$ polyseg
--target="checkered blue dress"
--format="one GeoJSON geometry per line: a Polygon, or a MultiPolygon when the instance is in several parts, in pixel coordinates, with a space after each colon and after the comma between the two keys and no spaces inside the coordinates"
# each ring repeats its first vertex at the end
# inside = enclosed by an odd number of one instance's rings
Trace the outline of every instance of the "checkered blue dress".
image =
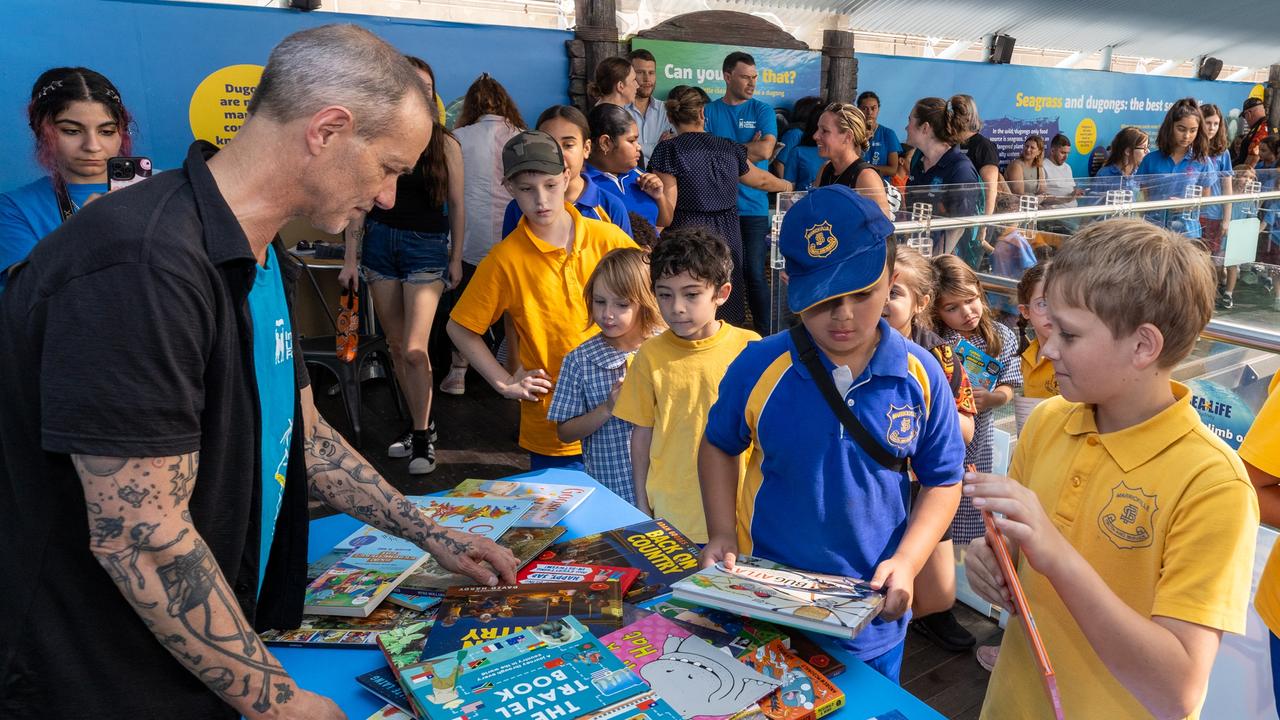
{"type": "MultiPolygon", "coordinates": [[[[628,357],[635,353],[624,353],[609,346],[602,334],[596,334],[566,355],[561,368],[547,416],[550,421],[561,422],[585,414],[607,400],[613,385],[625,375],[628,357]]],[[[634,506],[635,496],[629,445],[633,424],[611,417],[604,425],[581,441],[586,472],[610,490],[634,506]]]]}
{"type": "MultiPolygon", "coordinates": [[[[966,446],[965,465],[974,464],[979,472],[990,472],[993,468],[994,417],[992,410],[977,413],[975,417],[975,430],[971,442],[966,446]]],[[[994,325],[1001,342],[1001,351],[996,358],[1004,365],[997,381],[997,385],[1008,385],[1016,389],[1022,386],[1021,364],[1018,354],[1018,341],[1014,331],[997,321],[994,325]]],[[[966,544],[986,533],[980,512],[973,507],[969,497],[963,497],[951,526],[951,536],[955,543],[966,544]]],[[[962,337],[959,333],[949,328],[943,328],[942,338],[954,347],[962,337]]],[[[983,351],[987,351],[986,341],[980,336],[976,335],[966,340],[983,351]]]]}

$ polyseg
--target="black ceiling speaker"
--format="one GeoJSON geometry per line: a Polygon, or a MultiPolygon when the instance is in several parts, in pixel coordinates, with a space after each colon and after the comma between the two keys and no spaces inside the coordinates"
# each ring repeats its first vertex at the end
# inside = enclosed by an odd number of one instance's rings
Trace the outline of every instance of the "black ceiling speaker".
{"type": "Polygon", "coordinates": [[[987,59],[988,62],[994,64],[1010,64],[1015,44],[1015,39],[1007,35],[999,34],[995,34],[992,39],[991,45],[987,59]]]}
{"type": "Polygon", "coordinates": [[[1220,74],[1223,66],[1223,62],[1217,58],[1206,56],[1201,59],[1197,75],[1201,80],[1216,80],[1220,74]]]}
{"type": "Polygon", "coordinates": [[[321,0],[290,0],[290,7],[296,9],[304,11],[311,11],[319,9],[321,6],[321,0]]]}

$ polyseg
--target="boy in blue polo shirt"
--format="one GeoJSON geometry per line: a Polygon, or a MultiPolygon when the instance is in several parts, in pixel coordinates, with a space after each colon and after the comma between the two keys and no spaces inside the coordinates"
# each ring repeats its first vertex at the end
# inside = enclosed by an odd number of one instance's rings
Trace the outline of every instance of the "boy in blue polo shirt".
{"type": "Polygon", "coordinates": [[[787,263],[789,304],[799,310],[803,325],[747,346],[729,367],[708,420],[698,462],[709,537],[702,559],[704,566],[721,561],[731,564],[740,551],[805,570],[864,578],[887,594],[882,614],[845,647],[887,677],[897,682],[915,577],[947,528],[959,504],[964,446],[947,378],[933,356],[892,329],[881,317],[893,278],[892,226],[875,204],[843,186],[829,186],[811,192],[785,215],[779,242],[787,263]],[[908,474],[899,467],[905,457],[922,487],[915,507],[910,507],[908,474]],[[750,450],[746,479],[738,486],[737,455],[750,450]],[[852,410],[852,417],[836,415],[836,406],[852,410]],[[809,371],[816,361],[822,367],[820,376],[809,371]]]}

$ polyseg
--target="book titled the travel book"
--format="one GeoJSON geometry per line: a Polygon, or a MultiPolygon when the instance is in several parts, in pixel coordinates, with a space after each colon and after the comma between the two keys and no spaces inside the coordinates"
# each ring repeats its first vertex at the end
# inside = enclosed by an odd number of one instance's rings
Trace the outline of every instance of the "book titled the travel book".
{"type": "Polygon", "coordinates": [[[462,482],[446,494],[455,497],[482,498],[500,497],[531,500],[533,504],[516,523],[516,527],[552,527],[556,525],[575,509],[593,492],[594,488],[577,486],[510,480],[480,480],[470,479],[462,482]]]}
{"type": "Polygon", "coordinates": [[[299,628],[287,630],[269,630],[260,634],[262,640],[269,645],[308,647],[351,648],[378,650],[377,635],[402,625],[418,622],[424,617],[424,613],[384,604],[365,617],[349,617],[312,615],[304,616],[299,628]]]}
{"type": "Polygon", "coordinates": [[[623,612],[621,593],[618,584],[613,582],[572,583],[502,586],[462,586],[449,589],[436,611],[436,619],[423,648],[423,657],[430,657],[500,638],[543,623],[555,618],[571,615],[597,634],[607,633],[622,626],[623,612]]]}
{"type": "MultiPolygon", "coordinates": [[[[445,570],[434,558],[430,558],[402,581],[388,598],[389,602],[415,609],[423,609],[424,604],[428,607],[435,604],[446,589],[455,586],[472,584],[474,579],[445,570]]],[[[525,565],[563,535],[566,529],[562,527],[544,528],[529,528],[511,527],[496,539],[497,543],[511,550],[519,566],[525,565]]]]}
{"type": "Polygon", "coordinates": [[[759,707],[770,720],[815,720],[830,714],[844,705],[844,694],[826,676],[790,651],[777,640],[742,656],[741,661],[765,675],[779,680],[782,684],[780,688],[760,701],[759,707]]]}
{"type": "Polygon", "coordinates": [[[668,593],[672,583],[697,571],[699,547],[664,519],[655,519],[616,529],[555,544],[537,558],[542,561],[575,564],[627,567],[638,569],[642,572],[623,599],[630,603],[637,603],[668,593]]]}
{"type": "Polygon", "coordinates": [[[727,648],[736,656],[764,645],[776,639],[788,646],[790,642],[790,634],[770,623],[736,614],[673,599],[669,596],[644,603],[643,608],[656,613],[678,624],[691,629],[699,636],[718,647],[727,648]]]}
{"type": "Polygon", "coordinates": [[[811,572],[784,567],[776,563],[750,556],[739,556],[732,571],[719,563],[675,583],[672,588],[676,599],[745,615],[777,624],[852,639],[881,611],[884,596],[859,579],[811,572]]]}
{"type": "Polygon", "coordinates": [[[578,718],[616,705],[650,690],[643,681],[616,659],[584,625],[571,616],[544,622],[508,638],[456,650],[402,670],[399,679],[428,720],[510,720],[514,718],[578,718]]]}
{"type": "Polygon", "coordinates": [[[753,705],[783,685],[781,680],[769,677],[741,662],[729,651],[712,645],[685,628],[656,614],[651,614],[601,638],[611,652],[644,680],[658,696],[668,701],[683,718],[701,720],[730,717],[753,705]]]}
{"type": "Polygon", "coordinates": [[[616,582],[624,595],[641,573],[638,569],[606,566],[569,564],[541,561],[534,561],[522,568],[517,575],[517,583],[524,584],[578,582],[616,582]]]}
{"type": "MultiPolygon", "coordinates": [[[[341,558],[323,570],[308,584],[304,604],[304,613],[365,617],[404,579],[427,560],[427,554],[413,543],[365,525],[339,543],[325,558],[341,558]]],[[[429,517],[442,526],[488,537],[497,537],[532,505],[528,500],[489,499],[482,501],[424,496],[409,498],[429,517]]]]}
{"type": "Polygon", "coordinates": [[[960,359],[973,386],[983,388],[989,391],[994,390],[1000,374],[1003,369],[1003,363],[985,352],[965,339],[960,339],[954,349],[956,356],[960,359]]]}

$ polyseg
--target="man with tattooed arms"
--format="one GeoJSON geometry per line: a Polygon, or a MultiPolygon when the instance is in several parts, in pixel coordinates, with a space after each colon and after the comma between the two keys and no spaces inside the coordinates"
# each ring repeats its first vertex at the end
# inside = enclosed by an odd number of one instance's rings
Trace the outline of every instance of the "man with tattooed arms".
{"type": "Polygon", "coordinates": [[[306,566],[308,494],[381,529],[414,541],[443,565],[487,583],[514,581],[515,557],[494,543],[438,527],[393,488],[316,413],[302,360],[292,351],[291,272],[276,233],[295,217],[335,234],[373,208],[393,206],[397,176],[412,170],[431,133],[431,112],[414,69],[395,49],[355,25],[328,25],[290,35],[273,51],[235,140],[193,144],[183,167],[97,200],[41,242],[11,277],[0,306],[0,537],[8,580],[0,604],[0,718],[335,718],[343,715],[332,701],[299,687],[254,633],[256,629],[296,627],[300,619],[306,566]]]}

